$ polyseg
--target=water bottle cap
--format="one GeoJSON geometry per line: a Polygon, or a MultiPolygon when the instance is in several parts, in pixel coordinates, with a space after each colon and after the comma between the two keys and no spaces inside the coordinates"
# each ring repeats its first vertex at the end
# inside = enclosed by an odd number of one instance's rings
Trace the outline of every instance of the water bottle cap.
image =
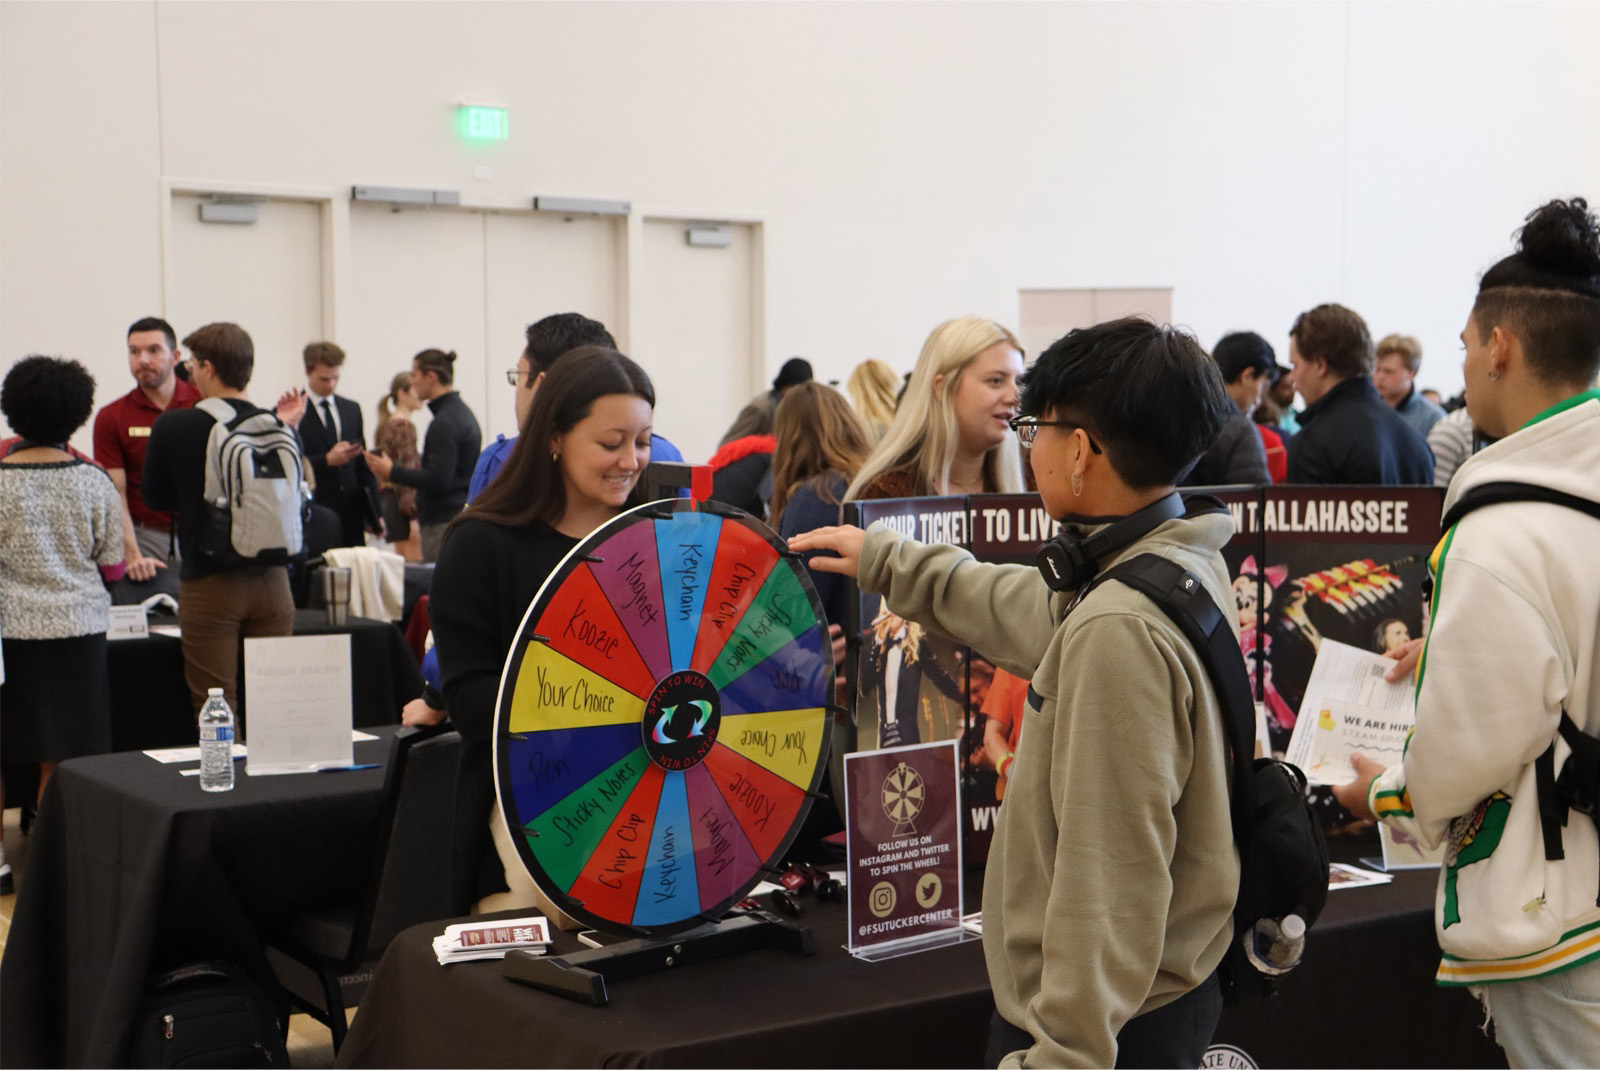
{"type": "Polygon", "coordinates": [[[223,688],[217,687],[208,688],[208,697],[222,697],[225,693],[223,688]]]}
{"type": "Polygon", "coordinates": [[[1280,931],[1286,936],[1292,939],[1303,937],[1306,931],[1306,923],[1299,915],[1291,914],[1283,919],[1280,924],[1280,931]]]}

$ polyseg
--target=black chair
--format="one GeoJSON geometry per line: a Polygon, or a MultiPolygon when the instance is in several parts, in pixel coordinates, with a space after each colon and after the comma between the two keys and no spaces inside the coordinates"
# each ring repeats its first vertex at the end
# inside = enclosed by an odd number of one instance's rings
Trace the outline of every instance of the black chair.
{"type": "Polygon", "coordinates": [[[394,739],[385,773],[384,798],[369,881],[359,901],[326,905],[291,915],[267,941],[267,956],[289,1001],[329,1027],[336,1054],[347,1033],[346,1007],[357,1005],[374,966],[396,934],[413,925],[465,915],[472,904],[453,896],[451,859],[460,740],[455,731],[444,726],[420,729],[404,728],[394,739]]]}
{"type": "Polygon", "coordinates": [[[111,589],[112,605],[137,605],[156,594],[166,594],[176,601],[179,596],[179,564],[171,561],[166,568],[157,569],[153,578],[146,581],[136,581],[126,576],[116,582],[111,589]]]}
{"type": "Polygon", "coordinates": [[[322,556],[327,550],[339,545],[342,538],[342,525],[337,513],[328,507],[312,502],[303,532],[304,550],[289,561],[289,569],[292,597],[297,608],[315,608],[311,601],[312,575],[324,564],[322,556]]]}

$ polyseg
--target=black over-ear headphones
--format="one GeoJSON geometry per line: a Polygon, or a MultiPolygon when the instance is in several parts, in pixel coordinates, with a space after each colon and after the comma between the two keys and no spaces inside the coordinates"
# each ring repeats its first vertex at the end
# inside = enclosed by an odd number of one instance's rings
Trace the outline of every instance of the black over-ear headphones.
{"type": "Polygon", "coordinates": [[[1042,544],[1036,554],[1036,563],[1047,585],[1054,591],[1075,590],[1094,577],[1102,560],[1141,538],[1166,521],[1181,517],[1201,515],[1227,509],[1218,499],[1197,494],[1189,504],[1175,491],[1086,538],[1066,526],[1057,534],[1042,544]]]}

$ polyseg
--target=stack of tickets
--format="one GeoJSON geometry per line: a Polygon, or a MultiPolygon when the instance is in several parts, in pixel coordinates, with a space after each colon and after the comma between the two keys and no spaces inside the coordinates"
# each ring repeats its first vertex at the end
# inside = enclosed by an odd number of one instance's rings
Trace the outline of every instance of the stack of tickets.
{"type": "Polygon", "coordinates": [[[454,924],[446,927],[442,935],[434,938],[433,947],[440,964],[485,959],[501,959],[509,950],[523,950],[542,955],[550,943],[549,923],[542,915],[485,923],[454,924]]]}

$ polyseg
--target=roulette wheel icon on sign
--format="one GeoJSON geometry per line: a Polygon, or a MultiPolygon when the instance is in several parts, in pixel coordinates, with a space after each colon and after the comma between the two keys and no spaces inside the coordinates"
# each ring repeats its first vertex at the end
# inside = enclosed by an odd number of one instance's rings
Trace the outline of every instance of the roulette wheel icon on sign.
{"type": "Polygon", "coordinates": [[[892,835],[899,838],[916,832],[915,818],[920,814],[926,800],[926,785],[921,775],[902,761],[886,775],[881,786],[881,804],[885,816],[895,824],[892,835]]]}

